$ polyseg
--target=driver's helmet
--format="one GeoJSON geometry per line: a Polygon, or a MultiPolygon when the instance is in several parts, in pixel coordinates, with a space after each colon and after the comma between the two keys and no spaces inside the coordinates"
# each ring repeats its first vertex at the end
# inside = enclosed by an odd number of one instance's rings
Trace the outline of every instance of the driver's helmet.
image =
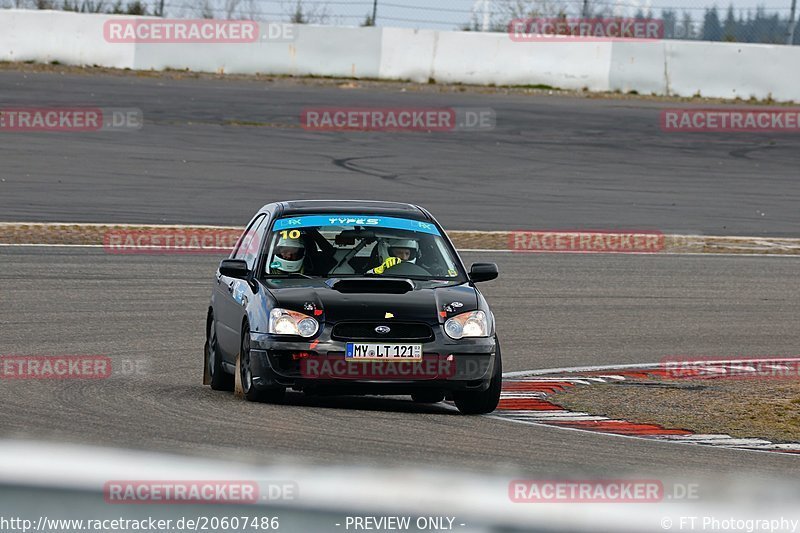
{"type": "Polygon", "coordinates": [[[415,263],[419,255],[419,246],[417,241],[413,239],[381,239],[378,244],[378,253],[381,263],[392,257],[398,258],[405,262],[415,263]]]}
{"type": "Polygon", "coordinates": [[[305,246],[301,239],[293,239],[281,237],[276,245],[272,260],[270,264],[270,271],[274,273],[296,273],[301,271],[303,267],[305,254],[305,246]]]}

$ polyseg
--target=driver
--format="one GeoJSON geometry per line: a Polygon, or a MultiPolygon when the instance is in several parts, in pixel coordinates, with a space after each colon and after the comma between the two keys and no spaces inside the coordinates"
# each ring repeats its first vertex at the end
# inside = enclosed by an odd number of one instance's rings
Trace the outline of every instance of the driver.
{"type": "Polygon", "coordinates": [[[416,240],[410,239],[382,239],[377,243],[378,251],[378,257],[381,262],[381,264],[366,273],[382,274],[388,269],[402,262],[408,262],[415,264],[419,254],[419,246],[416,240]]]}
{"type": "Polygon", "coordinates": [[[304,269],[305,246],[302,240],[281,237],[276,245],[273,257],[269,266],[271,274],[280,274],[303,273],[304,269]]]}

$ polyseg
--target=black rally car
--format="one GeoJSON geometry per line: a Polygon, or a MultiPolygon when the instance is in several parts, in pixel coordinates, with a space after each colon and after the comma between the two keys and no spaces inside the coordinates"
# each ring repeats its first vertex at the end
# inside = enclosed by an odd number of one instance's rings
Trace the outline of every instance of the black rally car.
{"type": "Polygon", "coordinates": [[[204,382],[217,390],[232,390],[238,381],[247,400],[279,403],[288,388],[314,394],[410,394],[415,401],[430,403],[452,399],[461,412],[471,414],[493,412],[500,398],[502,364],[492,311],[475,283],[496,279],[498,272],[494,263],[475,263],[467,272],[449,238],[428,211],[415,205],[375,201],[305,200],[267,204],[253,217],[229,258],[222,261],[216,273],[207,317],[204,382]]]}

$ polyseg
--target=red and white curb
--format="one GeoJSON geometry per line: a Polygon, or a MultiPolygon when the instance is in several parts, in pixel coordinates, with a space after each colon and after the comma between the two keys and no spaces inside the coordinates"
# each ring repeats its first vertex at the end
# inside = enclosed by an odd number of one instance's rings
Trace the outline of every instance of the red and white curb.
{"type": "MultiPolygon", "coordinates": [[[[730,360],[726,361],[704,361],[693,364],[691,371],[681,370],[679,377],[659,363],[651,364],[553,369],[505,373],[500,403],[491,417],[517,423],[545,426],[678,443],[795,454],[800,454],[800,443],[774,443],[768,440],[755,438],[737,438],[723,434],[697,434],[689,430],[677,428],[666,428],[660,425],[639,423],[565,409],[549,401],[548,396],[574,387],[634,379],[721,379],[735,377],[741,379],[743,372],[756,372],[756,367],[747,365],[748,360],[730,360]]],[[[775,361],[775,369],[799,368],[800,358],[783,358],[775,361]]]]}

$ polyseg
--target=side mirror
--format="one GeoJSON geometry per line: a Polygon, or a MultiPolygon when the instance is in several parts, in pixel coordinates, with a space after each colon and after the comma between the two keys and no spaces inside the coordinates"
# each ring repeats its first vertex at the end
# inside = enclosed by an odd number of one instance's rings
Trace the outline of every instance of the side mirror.
{"type": "Polygon", "coordinates": [[[246,279],[250,273],[246,261],[238,259],[226,259],[221,261],[219,268],[220,274],[224,276],[239,279],[246,279]]]}
{"type": "Polygon", "coordinates": [[[478,282],[489,281],[497,278],[499,274],[497,265],[494,263],[473,263],[469,273],[469,277],[471,281],[476,283],[478,282]]]}

